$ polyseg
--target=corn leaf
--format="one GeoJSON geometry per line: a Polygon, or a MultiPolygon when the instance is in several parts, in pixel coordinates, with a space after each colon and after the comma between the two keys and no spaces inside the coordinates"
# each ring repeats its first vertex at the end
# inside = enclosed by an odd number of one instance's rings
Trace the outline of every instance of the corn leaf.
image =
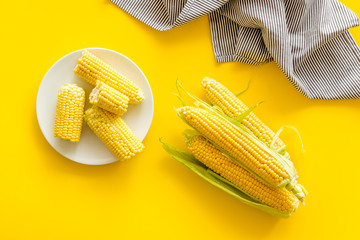
{"type": "Polygon", "coordinates": [[[247,87],[243,90],[239,92],[233,94],[237,97],[238,97],[242,94],[244,93],[249,89],[252,78],[250,78],[248,82],[247,87]]]}
{"type": "Polygon", "coordinates": [[[200,162],[191,154],[171,146],[165,142],[160,139],[164,149],[170,154],[170,156],[184,165],[201,177],[213,185],[221,189],[235,198],[244,203],[254,207],[274,216],[279,217],[285,218],[290,216],[290,214],[283,213],[253,199],[239,189],[235,187],[226,180],[220,176],[208,169],[205,165],[200,162]]]}
{"type": "Polygon", "coordinates": [[[257,107],[264,102],[261,102],[249,108],[245,111],[239,115],[235,118],[233,119],[235,120],[239,122],[239,123],[245,118],[257,107]]]}

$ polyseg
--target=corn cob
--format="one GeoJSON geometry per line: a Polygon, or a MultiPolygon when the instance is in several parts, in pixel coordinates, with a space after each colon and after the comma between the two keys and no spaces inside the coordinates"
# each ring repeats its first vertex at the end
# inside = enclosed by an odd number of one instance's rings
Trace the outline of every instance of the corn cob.
{"type": "Polygon", "coordinates": [[[65,84],[59,91],[58,93],[56,111],[54,130],[54,137],[58,137],[65,140],[69,140],[72,142],[79,142],[82,128],[83,115],[84,111],[85,101],[85,91],[80,87],[75,84],[65,84]]]}
{"type": "Polygon", "coordinates": [[[107,84],[113,88],[117,90],[128,97],[129,97],[129,104],[137,104],[141,103],[144,99],[144,95],[140,88],[134,83],[118,72],[113,68],[105,63],[93,54],[88,51],[84,51],[75,68],[74,73],[88,82],[94,86],[98,80],[107,84]]]}
{"type": "Polygon", "coordinates": [[[189,151],[191,153],[201,162],[213,171],[221,176],[233,184],[243,192],[252,198],[284,213],[289,213],[293,212],[297,209],[299,202],[295,195],[285,188],[280,189],[271,187],[258,180],[249,172],[238,164],[233,162],[212,144],[203,137],[198,135],[199,136],[187,137],[186,140],[186,144],[189,151]]]}
{"type": "Polygon", "coordinates": [[[217,145],[239,161],[243,165],[268,183],[273,186],[281,187],[284,186],[292,181],[294,177],[290,175],[291,171],[287,169],[285,165],[281,162],[280,157],[275,155],[267,146],[260,143],[253,137],[235,126],[223,118],[206,110],[199,108],[187,106],[177,109],[178,114],[190,125],[217,145]]]}
{"type": "Polygon", "coordinates": [[[123,161],[132,158],[135,154],[140,152],[144,149],[144,145],[142,143],[134,134],[126,124],[121,118],[121,117],[115,114],[102,109],[96,106],[93,106],[85,112],[84,118],[86,122],[90,128],[119,160],[123,161]]]}
{"type": "Polygon", "coordinates": [[[113,88],[102,82],[98,81],[97,80],[96,86],[92,91],[89,98],[90,98],[90,103],[111,112],[119,115],[123,115],[127,110],[128,106],[129,98],[123,94],[113,88]]]}
{"type": "MultiPolygon", "coordinates": [[[[220,83],[213,79],[209,78],[203,78],[202,85],[208,99],[213,105],[219,106],[226,115],[232,118],[235,118],[245,112],[248,108],[240,99],[236,97],[233,93],[220,83]]],[[[251,112],[250,114],[243,119],[241,123],[245,126],[259,139],[265,143],[269,148],[272,143],[275,136],[275,133],[262,122],[255,114],[251,112]]],[[[283,142],[278,138],[274,145],[275,149],[279,149],[285,146],[283,142]]]]}

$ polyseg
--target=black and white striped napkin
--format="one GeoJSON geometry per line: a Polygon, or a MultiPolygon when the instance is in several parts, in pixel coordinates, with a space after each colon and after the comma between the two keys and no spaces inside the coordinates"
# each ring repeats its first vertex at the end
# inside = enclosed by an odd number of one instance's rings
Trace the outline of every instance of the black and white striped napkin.
{"type": "Polygon", "coordinates": [[[261,64],[275,60],[294,87],[309,98],[328,99],[360,98],[360,49],[347,29],[359,25],[359,20],[356,14],[336,0],[142,0],[110,0],[127,12],[143,22],[156,29],[163,31],[179,26],[206,14],[209,16],[214,52],[218,62],[237,61],[252,64],[261,64]]]}

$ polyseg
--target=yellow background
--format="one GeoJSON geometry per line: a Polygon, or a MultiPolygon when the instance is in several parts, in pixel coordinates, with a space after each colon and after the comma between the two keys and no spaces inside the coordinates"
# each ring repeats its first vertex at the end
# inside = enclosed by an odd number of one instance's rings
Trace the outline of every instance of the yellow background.
{"type": "MultiPolygon", "coordinates": [[[[351,239],[358,238],[360,157],[360,100],[333,101],[309,100],[296,91],[274,63],[258,66],[252,66],[240,63],[215,63],[207,17],[203,17],[179,28],[164,32],[154,30],[130,16],[107,0],[85,1],[62,0],[58,1],[2,1],[0,5],[1,35],[1,115],[0,122],[1,138],[0,193],[0,239],[285,239],[309,239],[344,238],[351,239]],[[290,145],[289,149],[299,173],[301,182],[310,193],[305,206],[300,206],[290,219],[278,219],[245,205],[204,181],[165,153],[157,140],[160,136],[173,145],[183,147],[181,133],[185,126],[175,115],[172,107],[179,103],[172,94],[175,90],[175,79],[179,78],[185,87],[193,93],[202,95],[200,81],[205,75],[217,79],[236,92],[245,87],[249,78],[253,78],[251,88],[240,98],[250,106],[260,101],[266,101],[255,112],[275,131],[285,124],[296,126],[303,137],[306,153],[301,153],[299,139],[291,132],[285,133],[282,138],[290,145]],[[129,57],[141,68],[149,80],[154,94],[155,112],[151,128],[145,140],[146,151],[131,161],[103,166],[86,166],[71,161],[58,154],[44,139],[37,122],[35,104],[38,87],[46,71],[61,57],[75,50],[88,47],[100,47],[112,49],[129,57]]],[[[349,7],[360,15],[360,5],[358,1],[342,0],[349,7]]],[[[360,27],[350,31],[360,44],[360,27]]]]}

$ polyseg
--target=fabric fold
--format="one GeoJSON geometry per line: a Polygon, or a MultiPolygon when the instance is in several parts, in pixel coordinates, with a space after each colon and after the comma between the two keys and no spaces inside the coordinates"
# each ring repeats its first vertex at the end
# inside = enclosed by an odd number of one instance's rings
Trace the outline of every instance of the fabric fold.
{"type": "Polygon", "coordinates": [[[180,26],[208,13],[214,51],[217,62],[237,61],[250,64],[261,64],[275,60],[286,76],[298,91],[310,98],[331,99],[360,98],[360,49],[347,29],[359,25],[359,20],[355,13],[336,0],[192,0],[149,0],[145,1],[131,0],[111,0],[118,6],[141,21],[156,29],[163,31],[180,26]]]}

